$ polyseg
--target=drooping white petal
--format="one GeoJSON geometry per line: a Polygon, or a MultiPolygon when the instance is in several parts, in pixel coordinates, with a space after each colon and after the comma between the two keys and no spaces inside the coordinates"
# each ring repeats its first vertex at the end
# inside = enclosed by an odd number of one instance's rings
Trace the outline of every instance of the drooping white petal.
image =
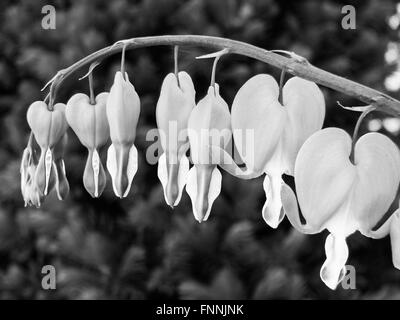
{"type": "Polygon", "coordinates": [[[112,180],[113,188],[114,192],[118,197],[123,198],[127,196],[130,190],[133,179],[137,171],[138,167],[138,155],[136,147],[132,145],[129,150],[125,147],[118,146],[117,149],[114,144],[111,144],[108,150],[107,157],[107,168],[111,176],[112,180]]]}
{"type": "Polygon", "coordinates": [[[326,260],[323,265],[320,272],[320,277],[324,282],[330,289],[335,290],[337,286],[342,280],[346,272],[345,264],[348,258],[349,253],[345,238],[339,237],[329,234],[326,239],[325,246],[326,260]]]}
{"type": "Polygon", "coordinates": [[[157,173],[158,177],[161,182],[163,187],[165,200],[168,205],[172,207],[178,205],[180,201],[182,194],[183,189],[186,183],[187,177],[189,170],[189,162],[188,158],[184,155],[181,157],[178,164],[171,164],[168,169],[167,159],[165,152],[160,157],[158,161],[158,166],[157,173]]]}
{"type": "Polygon", "coordinates": [[[281,194],[281,186],[283,182],[281,178],[281,174],[278,172],[270,175],[266,174],[263,184],[264,189],[266,196],[266,201],[262,209],[262,213],[264,220],[267,224],[273,228],[277,228],[280,223],[284,217],[284,212],[282,207],[281,194]]]}
{"type": "Polygon", "coordinates": [[[392,259],[394,267],[400,270],[400,211],[399,209],[393,214],[393,218],[390,225],[390,235],[392,254],[392,259]]]}
{"type": "Polygon", "coordinates": [[[222,176],[217,167],[218,166],[199,165],[201,166],[194,166],[190,169],[187,177],[186,190],[191,199],[193,213],[196,220],[200,223],[207,220],[210,214],[213,203],[218,196],[221,190],[222,176]]]}
{"type": "Polygon", "coordinates": [[[67,196],[69,192],[70,189],[68,181],[66,177],[66,173],[64,159],[60,159],[53,162],[53,166],[55,177],[56,182],[55,185],[56,193],[59,200],[64,200],[67,196]]]}

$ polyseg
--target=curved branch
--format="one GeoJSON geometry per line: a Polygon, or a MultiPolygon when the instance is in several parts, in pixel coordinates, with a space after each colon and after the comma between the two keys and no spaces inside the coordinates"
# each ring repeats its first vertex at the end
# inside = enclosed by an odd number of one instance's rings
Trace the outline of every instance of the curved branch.
{"type": "Polygon", "coordinates": [[[52,97],[49,101],[53,102],[56,94],[57,90],[65,79],[78,69],[95,61],[103,59],[116,53],[121,51],[125,44],[127,49],[131,49],[163,45],[174,46],[176,45],[183,46],[187,45],[204,47],[215,50],[229,49],[229,53],[237,54],[253,58],[281,69],[285,68],[286,72],[314,82],[337,91],[342,92],[359,100],[367,104],[374,105],[380,110],[396,116],[400,116],[400,101],[397,100],[383,93],[345,78],[333,74],[318,68],[312,65],[304,59],[298,59],[296,55],[289,57],[283,56],[273,52],[242,42],[229,39],[216,37],[195,35],[166,35],[162,36],[141,37],[124,40],[113,45],[99,50],[87,56],[65,69],[59,71],[54,80],[51,87],[52,97]]]}

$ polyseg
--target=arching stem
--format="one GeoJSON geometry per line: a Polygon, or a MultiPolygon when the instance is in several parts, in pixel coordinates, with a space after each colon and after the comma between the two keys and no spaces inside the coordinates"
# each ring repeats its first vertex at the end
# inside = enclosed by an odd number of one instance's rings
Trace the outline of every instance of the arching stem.
{"type": "Polygon", "coordinates": [[[373,106],[369,106],[365,108],[365,109],[359,117],[356,124],[353,134],[352,140],[352,144],[350,156],[350,160],[352,164],[355,164],[354,157],[354,151],[356,142],[357,142],[359,130],[362,122],[367,115],[371,112],[377,109],[373,106]]]}
{"type": "Polygon", "coordinates": [[[294,75],[346,94],[356,98],[367,104],[377,105],[378,109],[395,116],[400,116],[400,101],[397,100],[381,92],[368,87],[361,84],[325,71],[314,66],[305,59],[301,57],[292,55],[288,57],[246,43],[225,38],[196,35],[166,35],[164,36],[138,37],[120,41],[115,44],[97,51],[87,56],[70,66],[58,72],[56,76],[51,81],[52,85],[51,92],[52,92],[50,104],[54,101],[58,89],[66,78],[72,75],[78,69],[97,60],[101,60],[114,54],[120,52],[122,46],[126,45],[126,49],[132,49],[164,45],[172,46],[175,45],[201,46],[209,49],[220,50],[224,48],[229,49],[229,53],[250,57],[279,68],[287,67],[287,72],[294,75]]]}
{"type": "Polygon", "coordinates": [[[179,47],[180,46],[176,45],[174,47],[174,73],[177,80],[177,84],[180,89],[181,85],[180,87],[179,73],[178,57],[179,51],[179,47]]]}
{"type": "Polygon", "coordinates": [[[283,67],[281,71],[279,85],[279,93],[278,100],[281,105],[283,105],[283,88],[286,72],[286,67],[283,67]]]}

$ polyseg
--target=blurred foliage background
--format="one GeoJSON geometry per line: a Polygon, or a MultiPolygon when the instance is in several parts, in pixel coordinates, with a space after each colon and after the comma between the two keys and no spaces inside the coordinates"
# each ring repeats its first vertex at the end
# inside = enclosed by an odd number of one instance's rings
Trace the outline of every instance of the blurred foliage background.
{"type": "MultiPolygon", "coordinates": [[[[165,204],[155,165],[146,164],[145,152],[150,143],[145,141],[146,130],[155,127],[155,107],[161,83],[165,75],[173,69],[172,48],[157,47],[127,52],[127,69],[141,98],[142,106],[137,144],[140,153],[139,168],[129,197],[121,201],[114,196],[110,181],[102,197],[95,201],[85,192],[82,182],[86,153],[72,132],[65,159],[71,192],[67,200],[60,202],[51,194],[41,209],[24,208],[20,193],[19,170],[20,160],[29,132],[26,120],[26,111],[31,102],[44,98],[41,88],[56,72],[88,54],[121,39],[141,36],[171,34],[199,34],[229,37],[269,49],[283,49],[293,51],[305,57],[318,67],[384,91],[386,79],[396,76],[399,34],[396,1],[384,0],[346,1],[320,0],[295,1],[261,0],[236,1],[232,0],[148,0],[138,1],[116,0],[61,0],[55,1],[1,0],[0,8],[0,299],[144,299],[154,298],[209,299],[306,299],[331,298],[344,299],[367,298],[375,299],[400,298],[400,272],[392,267],[389,239],[371,240],[356,234],[348,238],[350,257],[348,263],[356,267],[357,290],[329,290],[319,279],[319,270],[324,260],[324,243],[327,233],[307,237],[293,230],[285,219],[278,230],[272,230],[262,220],[261,209],[265,199],[261,179],[243,181],[225,174],[221,194],[214,204],[209,221],[200,225],[193,219],[189,197],[184,193],[181,204],[173,211],[165,204]],[[55,265],[57,272],[57,290],[44,291],[41,287],[41,267],[46,264],[55,265]],[[341,7],[349,3],[356,7],[356,30],[343,30],[341,26],[341,7]],[[41,7],[52,3],[56,9],[56,30],[41,29],[41,7]]],[[[279,70],[248,58],[229,56],[222,59],[218,67],[217,78],[223,96],[230,105],[237,90],[251,76],[264,71],[279,77],[279,70]]],[[[201,48],[185,47],[180,50],[180,66],[193,76],[199,100],[206,92],[211,70],[211,61],[195,61],[194,56],[208,52],[201,48]]],[[[352,132],[357,115],[336,107],[337,99],[346,105],[360,105],[360,101],[323,88],[327,103],[326,126],[338,126],[352,132]]],[[[118,55],[104,61],[94,72],[96,93],[109,89],[120,60],[118,55]]],[[[59,92],[58,101],[65,102],[76,92],[88,92],[87,81],[77,81],[88,70],[81,70],[66,82],[59,92]]],[[[377,127],[398,143],[397,131],[386,132],[384,127],[377,127]]],[[[374,119],[385,116],[373,113],[374,119]]],[[[367,121],[361,130],[367,131],[367,121]]],[[[392,95],[400,97],[395,90],[392,95]]]]}

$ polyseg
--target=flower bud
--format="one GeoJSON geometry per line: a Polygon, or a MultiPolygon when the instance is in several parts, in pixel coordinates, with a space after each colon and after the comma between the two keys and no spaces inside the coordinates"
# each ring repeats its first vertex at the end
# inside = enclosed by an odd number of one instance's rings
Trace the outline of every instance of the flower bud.
{"type": "Polygon", "coordinates": [[[195,91],[194,86],[190,77],[186,72],[179,72],[179,85],[175,74],[171,73],[166,76],[162,85],[159,99],[157,103],[156,114],[157,125],[159,130],[161,143],[163,151],[158,161],[158,176],[162,184],[166,203],[172,207],[176,206],[180,201],[183,189],[186,183],[186,178],[189,171],[189,161],[185,154],[188,148],[188,142],[187,127],[190,114],[195,105],[195,91]]]}
{"type": "Polygon", "coordinates": [[[129,81],[127,72],[124,78],[121,72],[117,71],[107,101],[106,112],[110,130],[110,135],[112,143],[108,150],[107,159],[107,168],[111,176],[113,185],[114,192],[118,197],[122,198],[127,196],[130,190],[134,175],[136,174],[138,166],[138,159],[137,150],[134,144],[136,133],[136,129],[140,112],[140,101],[134,87],[129,81]]]}
{"type": "Polygon", "coordinates": [[[194,165],[189,171],[187,181],[186,190],[190,197],[192,202],[193,213],[197,221],[201,222],[207,220],[210,214],[212,205],[219,194],[221,189],[222,176],[217,166],[222,160],[214,158],[210,147],[217,146],[223,149],[228,145],[231,139],[230,118],[229,108],[225,101],[220,96],[218,83],[214,87],[210,86],[207,94],[197,105],[191,113],[188,125],[188,131],[192,161],[194,165]]]}

